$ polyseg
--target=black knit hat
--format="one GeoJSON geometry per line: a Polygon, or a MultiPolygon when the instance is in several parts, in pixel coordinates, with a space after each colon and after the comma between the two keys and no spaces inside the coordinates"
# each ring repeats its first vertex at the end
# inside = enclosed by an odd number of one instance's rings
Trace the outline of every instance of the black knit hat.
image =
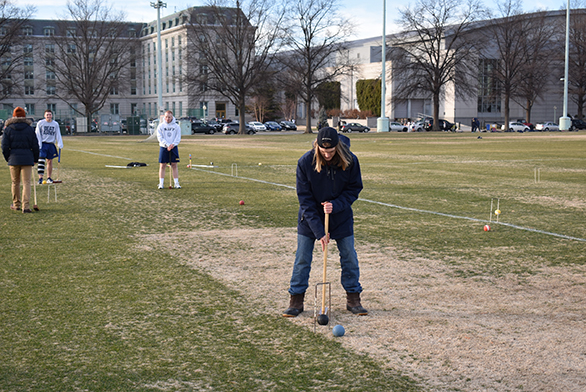
{"type": "Polygon", "coordinates": [[[319,130],[317,138],[317,142],[320,147],[325,148],[333,148],[338,144],[339,140],[337,130],[331,127],[326,127],[319,130]]]}

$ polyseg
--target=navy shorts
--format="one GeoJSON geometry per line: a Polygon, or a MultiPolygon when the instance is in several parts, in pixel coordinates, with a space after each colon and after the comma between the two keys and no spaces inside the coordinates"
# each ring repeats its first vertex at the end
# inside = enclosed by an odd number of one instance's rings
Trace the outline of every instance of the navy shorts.
{"type": "Polygon", "coordinates": [[[159,163],[176,163],[180,161],[179,159],[178,148],[176,145],[171,151],[167,151],[167,148],[163,147],[160,147],[159,158],[159,163]]]}
{"type": "Polygon", "coordinates": [[[43,142],[42,145],[39,155],[40,158],[53,159],[57,157],[58,157],[58,154],[55,144],[51,143],[47,143],[43,142]]]}

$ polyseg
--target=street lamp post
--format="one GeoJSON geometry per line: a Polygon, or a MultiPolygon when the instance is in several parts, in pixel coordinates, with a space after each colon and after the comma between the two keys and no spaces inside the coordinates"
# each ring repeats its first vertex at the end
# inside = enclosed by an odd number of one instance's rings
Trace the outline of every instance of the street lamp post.
{"type": "Polygon", "coordinates": [[[386,84],[386,0],[383,0],[383,22],[382,45],[382,50],[381,54],[382,58],[381,90],[381,117],[377,119],[377,132],[389,132],[389,120],[385,114],[385,106],[386,84]]]}
{"type": "Polygon", "coordinates": [[[151,2],[150,4],[153,8],[157,9],[157,69],[157,87],[158,101],[159,117],[161,117],[163,113],[162,85],[162,54],[161,33],[160,8],[166,8],[168,5],[160,0],[157,2],[151,2]]]}
{"type": "Polygon", "coordinates": [[[570,14],[570,0],[567,0],[566,25],[566,34],[565,61],[564,84],[563,113],[559,120],[559,127],[560,131],[569,131],[571,124],[571,120],[568,116],[568,89],[569,67],[569,36],[570,14]]]}

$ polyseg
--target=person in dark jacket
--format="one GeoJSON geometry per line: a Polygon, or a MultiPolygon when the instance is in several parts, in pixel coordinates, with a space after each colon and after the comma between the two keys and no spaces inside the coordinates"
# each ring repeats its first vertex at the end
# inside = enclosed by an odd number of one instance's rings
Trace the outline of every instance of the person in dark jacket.
{"type": "Polygon", "coordinates": [[[22,213],[31,213],[30,203],[31,180],[33,164],[38,161],[39,155],[39,143],[34,130],[31,126],[31,121],[27,119],[25,109],[18,107],[14,110],[12,119],[7,120],[1,144],[2,152],[10,168],[12,184],[12,200],[11,209],[16,210],[22,209],[22,213]],[[23,189],[21,198],[20,185],[22,183],[23,189]]]}
{"type": "Polygon", "coordinates": [[[346,143],[340,141],[340,136],[334,128],[327,127],[320,130],[311,150],[306,153],[299,159],[297,167],[297,193],[300,206],[298,216],[298,237],[297,250],[289,289],[290,299],[289,308],[283,312],[283,317],[295,317],[303,311],[304,297],[307,290],[315,241],[319,239],[323,251],[331,238],[335,240],[340,253],[341,272],[341,283],[347,294],[347,309],[355,314],[365,315],[369,312],[361,306],[360,294],[363,289],[359,281],[359,266],[354,244],[353,212],[351,206],[358,197],[363,187],[359,162],[346,143]],[[329,214],[329,235],[325,232],[324,221],[326,212],[329,214]]]}

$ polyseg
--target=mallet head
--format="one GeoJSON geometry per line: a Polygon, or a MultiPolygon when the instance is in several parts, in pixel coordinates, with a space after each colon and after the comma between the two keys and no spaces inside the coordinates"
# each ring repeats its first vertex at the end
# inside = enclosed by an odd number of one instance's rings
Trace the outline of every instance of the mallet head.
{"type": "Polygon", "coordinates": [[[329,321],[329,319],[327,315],[325,314],[321,314],[317,316],[317,323],[320,325],[328,325],[329,321]]]}

